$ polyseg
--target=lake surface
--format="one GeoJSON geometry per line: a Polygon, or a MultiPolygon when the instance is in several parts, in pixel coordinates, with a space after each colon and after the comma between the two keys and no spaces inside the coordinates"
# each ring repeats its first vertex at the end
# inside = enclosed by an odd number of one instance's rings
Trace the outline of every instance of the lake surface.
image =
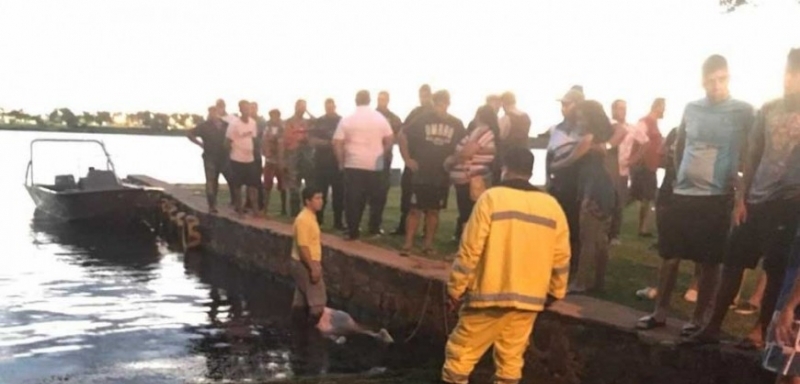
{"type": "MultiPolygon", "coordinates": [[[[352,338],[340,346],[291,325],[289,313],[291,285],[265,274],[240,269],[226,262],[223,257],[199,253],[184,254],[171,251],[163,241],[146,226],[132,226],[121,230],[93,226],[60,224],[34,215],[34,206],[22,186],[28,157],[28,142],[35,137],[102,138],[114,157],[119,175],[146,174],[173,182],[200,182],[203,176],[198,151],[183,138],[112,135],[53,134],[0,132],[4,150],[0,153],[0,167],[5,208],[1,218],[3,245],[0,273],[0,383],[157,383],[262,381],[329,374],[366,374],[384,369],[400,370],[438,364],[442,346],[421,340],[419,345],[398,343],[387,348],[368,338],[352,338]]],[[[42,161],[49,157],[56,165],[37,167],[37,177],[75,167],[66,161],[68,153],[51,148],[41,151],[42,161]]],[[[98,157],[85,150],[79,170],[96,163],[98,157]]]]}

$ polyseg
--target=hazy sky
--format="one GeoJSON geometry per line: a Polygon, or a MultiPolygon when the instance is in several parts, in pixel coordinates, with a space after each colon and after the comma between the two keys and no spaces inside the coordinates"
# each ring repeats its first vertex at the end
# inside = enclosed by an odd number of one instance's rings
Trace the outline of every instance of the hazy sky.
{"type": "Polygon", "coordinates": [[[669,108],[662,130],[677,123],[684,103],[702,96],[699,71],[704,58],[713,53],[725,54],[731,63],[733,96],[758,104],[782,92],[782,70],[788,48],[800,45],[800,8],[795,0],[761,0],[758,7],[747,7],[730,14],[722,13],[717,0],[489,1],[381,1],[375,0],[321,1],[76,0],[72,1],[0,0],[0,107],[42,112],[66,105],[74,110],[181,111],[200,113],[218,97],[226,98],[230,107],[240,98],[255,99],[264,108],[279,107],[288,115],[296,97],[307,98],[312,113],[321,113],[324,97],[335,97],[343,114],[351,110],[356,89],[390,90],[393,109],[403,116],[416,104],[416,89],[423,82],[452,91],[452,113],[467,121],[488,92],[516,91],[521,107],[532,115],[536,134],[560,119],[559,105],[554,101],[573,84],[583,84],[588,96],[607,104],[615,98],[629,99],[631,120],[644,114],[653,97],[666,96],[669,108]]]}

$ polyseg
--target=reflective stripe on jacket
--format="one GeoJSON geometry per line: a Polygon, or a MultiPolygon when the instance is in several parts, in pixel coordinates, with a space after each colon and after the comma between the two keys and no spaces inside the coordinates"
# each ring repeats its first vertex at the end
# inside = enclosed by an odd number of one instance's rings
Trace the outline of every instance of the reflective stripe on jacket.
{"type": "Polygon", "coordinates": [[[533,187],[525,181],[509,181],[485,191],[476,203],[471,216],[465,228],[458,255],[453,264],[448,284],[448,292],[451,297],[462,298],[467,307],[474,308],[502,307],[536,311],[542,310],[548,295],[560,299],[565,297],[569,270],[570,250],[568,225],[562,209],[553,197],[533,187]]]}

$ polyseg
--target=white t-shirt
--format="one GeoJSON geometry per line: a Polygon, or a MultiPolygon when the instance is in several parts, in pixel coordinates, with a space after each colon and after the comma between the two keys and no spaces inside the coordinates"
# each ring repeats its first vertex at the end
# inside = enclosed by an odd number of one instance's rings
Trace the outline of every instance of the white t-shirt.
{"type": "MultiPolygon", "coordinates": [[[[647,134],[647,127],[643,124],[632,125],[627,123],[622,123],[627,133],[623,140],[620,144],[618,149],[619,169],[620,176],[629,176],[630,163],[629,161],[632,153],[632,149],[635,143],[644,144],[649,141],[647,134]]],[[[612,124],[617,123],[612,120],[612,124]]]]}
{"type": "Polygon", "coordinates": [[[393,135],[390,124],[383,115],[367,106],[359,106],[352,115],[342,118],[333,136],[333,140],[340,140],[344,142],[344,168],[373,171],[379,171],[384,169],[384,152],[383,139],[393,135]]]}
{"type": "Polygon", "coordinates": [[[250,163],[254,161],[254,145],[253,140],[257,135],[257,128],[255,120],[251,118],[246,123],[237,117],[233,117],[228,120],[229,125],[225,136],[232,141],[230,156],[230,160],[242,163],[250,163]]]}

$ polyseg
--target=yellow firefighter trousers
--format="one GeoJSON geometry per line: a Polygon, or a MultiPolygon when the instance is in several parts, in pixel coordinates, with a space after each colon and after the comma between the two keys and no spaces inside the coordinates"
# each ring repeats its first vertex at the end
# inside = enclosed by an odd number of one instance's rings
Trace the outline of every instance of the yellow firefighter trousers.
{"type": "Polygon", "coordinates": [[[442,380],[449,383],[458,384],[466,384],[474,367],[490,346],[494,345],[494,360],[496,368],[495,383],[500,384],[517,384],[521,378],[524,361],[523,355],[529,344],[529,340],[538,312],[503,308],[493,308],[479,309],[463,308],[457,325],[450,335],[446,346],[445,355],[446,359],[443,367],[442,380]]]}

